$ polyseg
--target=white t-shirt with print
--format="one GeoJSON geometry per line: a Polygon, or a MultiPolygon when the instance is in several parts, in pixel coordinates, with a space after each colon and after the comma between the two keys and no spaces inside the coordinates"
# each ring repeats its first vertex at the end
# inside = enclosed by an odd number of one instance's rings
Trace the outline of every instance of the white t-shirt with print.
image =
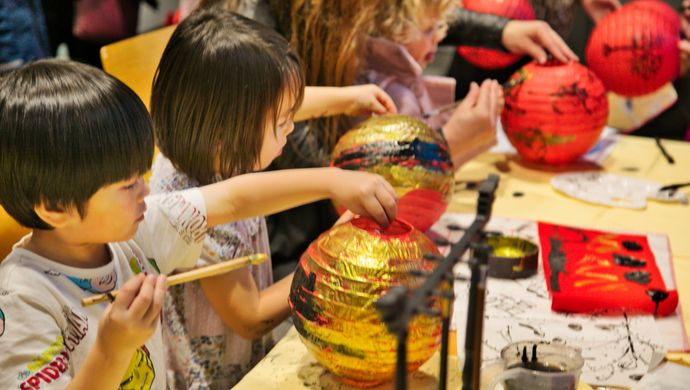
{"type": "MultiPolygon", "coordinates": [[[[108,244],[112,262],[97,268],[75,268],[55,262],[22,248],[22,244],[29,236],[24,237],[0,265],[0,364],[0,389],[64,389],[82,365],[96,337],[99,319],[109,302],[82,308],[80,299],[121,288],[125,281],[142,271],[150,273],[168,273],[177,268],[188,268],[194,266],[200,254],[206,229],[206,209],[201,192],[197,188],[185,191],[146,197],[147,210],[134,238],[130,241],[108,244]]],[[[136,351],[121,383],[120,389],[166,389],[165,358],[159,326],[152,337],[136,351]]]]}

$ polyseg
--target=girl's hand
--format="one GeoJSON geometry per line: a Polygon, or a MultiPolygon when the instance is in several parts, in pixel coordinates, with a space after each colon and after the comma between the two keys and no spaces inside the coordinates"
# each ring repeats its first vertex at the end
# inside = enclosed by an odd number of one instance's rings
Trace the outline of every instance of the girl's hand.
{"type": "Polygon", "coordinates": [[[382,177],[372,173],[344,170],[338,169],[336,174],[331,176],[329,186],[331,194],[331,198],[345,207],[357,215],[368,216],[384,227],[388,226],[395,217],[397,210],[397,196],[395,191],[391,185],[382,177]]]}
{"type": "Polygon", "coordinates": [[[463,163],[482,152],[488,149],[496,143],[496,124],[504,103],[501,86],[494,80],[485,80],[480,87],[475,83],[471,83],[470,90],[460,105],[456,108],[451,117],[443,128],[444,135],[449,145],[452,159],[456,169],[463,163]]]}
{"type": "Polygon", "coordinates": [[[164,276],[149,275],[139,274],[125,283],[114,300],[105,310],[99,323],[97,339],[96,343],[107,356],[120,356],[126,353],[130,359],[131,354],[142,345],[153,335],[158,323],[167,287],[164,276]]]}
{"type": "Polygon", "coordinates": [[[547,51],[552,54],[555,59],[565,63],[578,60],[577,55],[572,51],[561,37],[545,21],[534,21],[512,20],[505,25],[502,34],[502,44],[509,52],[517,54],[525,54],[530,56],[540,63],[544,63],[547,59],[547,51]]]}
{"type": "Polygon", "coordinates": [[[376,114],[381,115],[398,112],[395,105],[389,95],[379,87],[373,84],[342,87],[323,87],[307,86],[302,104],[294,116],[294,121],[299,121],[336,115],[345,115],[356,116],[376,114]]]}
{"type": "Polygon", "coordinates": [[[371,115],[371,114],[382,115],[396,113],[397,109],[393,101],[386,92],[375,84],[362,85],[343,87],[341,92],[345,95],[347,103],[344,107],[343,113],[350,116],[371,115]]]}

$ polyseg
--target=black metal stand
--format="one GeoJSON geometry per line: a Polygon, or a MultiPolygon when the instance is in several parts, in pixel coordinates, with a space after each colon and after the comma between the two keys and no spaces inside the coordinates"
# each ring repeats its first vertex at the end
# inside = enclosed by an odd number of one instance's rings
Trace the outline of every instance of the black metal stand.
{"type": "Polygon", "coordinates": [[[449,343],[450,320],[451,308],[454,295],[453,294],[453,285],[447,280],[442,283],[441,292],[442,290],[441,301],[442,335],[441,342],[441,358],[439,372],[439,390],[445,390],[447,386],[447,374],[448,368],[447,366],[449,343]]]}
{"type": "Polygon", "coordinates": [[[481,348],[483,328],[483,318],[488,262],[488,258],[491,248],[484,244],[480,244],[474,251],[474,255],[470,261],[471,276],[469,293],[465,343],[465,357],[463,369],[463,383],[462,390],[478,390],[480,385],[481,348]]]}
{"type": "Polygon", "coordinates": [[[407,350],[406,352],[407,344],[407,339],[408,333],[406,329],[398,334],[397,358],[396,367],[396,386],[402,386],[402,388],[407,388],[407,350]]]}
{"type": "MultiPolygon", "coordinates": [[[[390,332],[396,335],[398,340],[396,374],[396,390],[403,390],[407,389],[407,339],[409,323],[418,314],[438,315],[429,306],[429,297],[440,296],[442,324],[441,351],[441,365],[439,379],[439,389],[445,389],[447,381],[448,338],[450,319],[450,308],[453,299],[452,286],[454,279],[452,269],[471,245],[480,239],[484,228],[490,219],[492,207],[499,178],[493,174],[480,184],[476,218],[458,242],[451,245],[450,253],[444,258],[439,257],[437,267],[427,277],[421,287],[411,291],[402,286],[393,287],[375,303],[390,332]]],[[[477,333],[481,335],[482,315],[473,316],[471,331],[470,328],[470,314],[483,308],[483,294],[470,292],[470,301],[473,297],[482,299],[481,303],[474,303],[468,314],[468,337],[477,333]]],[[[477,368],[477,372],[463,373],[463,383],[479,383],[478,368],[481,360],[473,359],[477,368]]],[[[472,344],[473,352],[472,356],[479,356],[475,349],[481,349],[481,337],[478,344],[472,344]]],[[[486,268],[484,265],[484,278],[478,273],[475,288],[479,288],[479,281],[485,278],[486,268]]],[[[482,247],[475,248],[475,254],[481,256],[482,247]]]]}

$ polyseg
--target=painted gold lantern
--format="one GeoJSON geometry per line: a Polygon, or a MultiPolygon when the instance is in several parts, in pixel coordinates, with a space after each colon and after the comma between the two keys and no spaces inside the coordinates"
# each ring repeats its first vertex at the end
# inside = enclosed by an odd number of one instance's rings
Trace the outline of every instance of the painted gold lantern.
{"type": "Polygon", "coordinates": [[[533,61],[514,74],[508,82],[511,86],[505,92],[505,107],[501,116],[502,123],[507,136],[511,143],[524,158],[530,161],[549,164],[561,164],[574,161],[587,152],[597,142],[607,121],[609,108],[605,88],[596,75],[584,66],[576,62],[564,64],[554,61],[541,65],[533,61]]]}
{"type": "MultiPolygon", "coordinates": [[[[406,222],[395,219],[389,227],[383,230],[373,220],[358,218],[334,227],[315,240],[303,255],[296,270],[289,299],[294,324],[307,348],[319,363],[346,382],[362,386],[371,386],[393,379],[395,372],[397,339],[387,329],[374,306],[375,301],[391,287],[397,285],[417,287],[423,280],[410,274],[412,270],[432,271],[433,265],[422,257],[427,253],[438,254],[437,248],[426,236],[406,222]]],[[[440,317],[416,316],[410,325],[408,344],[408,371],[413,371],[429,359],[440,344],[440,317]]]]}
{"type": "Polygon", "coordinates": [[[425,231],[433,225],[445,211],[452,196],[454,180],[454,170],[446,141],[440,133],[421,121],[404,115],[373,116],[341,137],[332,153],[331,166],[352,170],[368,171],[383,176],[395,189],[400,199],[398,203],[398,218],[405,220],[421,231],[425,231]]]}

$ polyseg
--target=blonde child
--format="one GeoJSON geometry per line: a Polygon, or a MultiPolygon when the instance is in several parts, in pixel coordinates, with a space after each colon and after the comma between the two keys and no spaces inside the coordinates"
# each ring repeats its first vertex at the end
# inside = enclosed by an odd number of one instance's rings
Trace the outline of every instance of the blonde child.
{"type": "MultiPolygon", "coordinates": [[[[383,223],[395,213],[391,187],[380,178],[330,170],[312,173],[322,179],[308,188],[289,186],[294,177],[277,172],[245,175],[186,191],[151,196],[141,175],[148,170],[153,153],[153,129],[144,105],[128,87],[99,70],[86,65],[56,60],[41,60],[0,77],[0,204],[14,219],[32,230],[0,264],[0,349],[0,388],[39,389],[167,389],[159,315],[166,291],[164,275],[176,269],[194,266],[202,251],[203,238],[208,227],[276,211],[332,195],[333,190],[355,210],[373,215],[383,223]],[[106,293],[120,290],[114,301],[81,308],[80,300],[96,293],[106,293]]],[[[295,175],[313,175],[303,171],[295,175]]]]}
{"type": "Polygon", "coordinates": [[[360,83],[373,83],[378,85],[390,95],[401,113],[421,118],[435,128],[440,128],[449,144],[453,161],[456,167],[495,144],[495,125],[502,106],[502,90],[495,80],[486,80],[479,86],[473,83],[469,92],[457,108],[451,108],[441,112],[437,111],[453,103],[455,83],[453,79],[445,77],[426,76],[421,73],[434,59],[439,43],[445,35],[448,27],[448,17],[456,3],[451,0],[411,0],[403,2],[384,1],[375,16],[374,27],[367,38],[361,67],[356,80],[360,83]]]}
{"type": "MultiPolygon", "coordinates": [[[[151,183],[154,192],[169,192],[204,185],[266,168],[282,151],[288,134],[294,129],[293,117],[302,100],[304,81],[299,60],[282,37],[272,30],[254,21],[221,9],[199,9],[181,22],[173,34],[163,54],[153,86],[151,107],[156,137],[161,153],[154,162],[151,183]]],[[[287,301],[292,275],[273,284],[270,263],[172,288],[164,310],[164,336],[168,350],[171,388],[230,388],[271,348],[270,331],[290,314],[287,301]]],[[[269,251],[264,217],[257,217],[219,226],[209,230],[204,239],[204,251],[197,264],[215,263],[252,253],[269,251]]],[[[275,172],[288,180],[274,183],[276,192],[285,184],[294,191],[310,193],[315,185],[339,191],[343,183],[334,183],[329,169],[318,168],[307,171],[293,170],[275,172]]],[[[381,190],[381,199],[394,208],[392,193],[381,190]]],[[[388,216],[381,206],[378,220],[386,223],[388,216]]]]}

